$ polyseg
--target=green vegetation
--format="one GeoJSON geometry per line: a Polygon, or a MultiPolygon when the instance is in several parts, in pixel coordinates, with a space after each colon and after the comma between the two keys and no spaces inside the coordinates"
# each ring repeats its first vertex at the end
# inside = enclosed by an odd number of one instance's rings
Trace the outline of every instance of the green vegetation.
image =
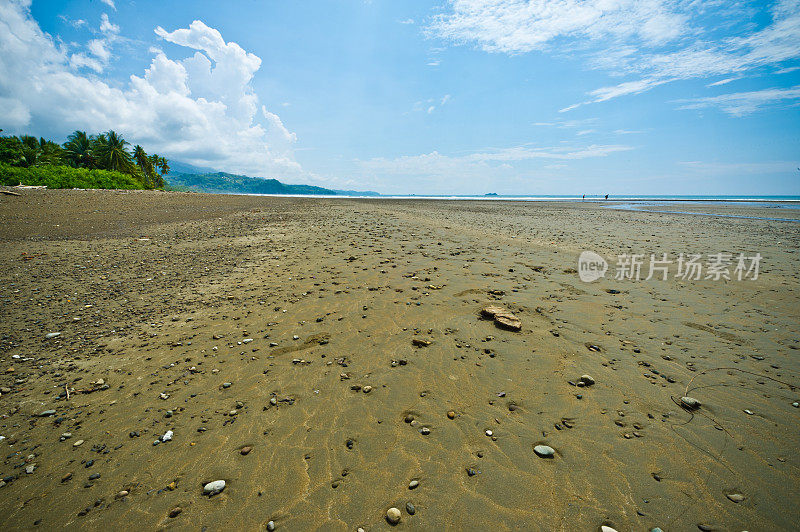
{"type": "Polygon", "coordinates": [[[284,184],[275,179],[257,178],[221,172],[211,173],[174,172],[167,176],[168,182],[167,187],[172,190],[191,190],[200,192],[221,193],[254,194],[318,195],[360,195],[379,196],[373,192],[360,192],[329,189],[317,186],[284,184]]]}
{"type": "Polygon", "coordinates": [[[170,186],[177,187],[183,187],[197,191],[217,193],[265,194],[309,194],[330,195],[337,194],[337,191],[315,186],[305,185],[288,185],[274,179],[256,178],[240,175],[218,172],[216,173],[195,174],[185,173],[174,173],[168,176],[170,186]]]}
{"type": "Polygon", "coordinates": [[[0,163],[0,184],[10,186],[19,184],[28,185],[43,185],[49,188],[84,188],[113,189],[140,189],[145,188],[137,178],[131,175],[120,172],[96,169],[75,168],[61,165],[38,166],[28,167],[12,166],[5,163],[0,163]]]}
{"type": "Polygon", "coordinates": [[[50,188],[101,188],[142,189],[165,188],[164,176],[169,172],[169,164],[166,159],[155,154],[149,156],[140,145],[135,146],[132,153],[128,150],[129,143],[114,131],[110,131],[96,135],[89,135],[82,131],[74,131],[62,146],[52,141],[25,135],[0,137],[0,182],[5,185],[44,185],[50,188]]]}

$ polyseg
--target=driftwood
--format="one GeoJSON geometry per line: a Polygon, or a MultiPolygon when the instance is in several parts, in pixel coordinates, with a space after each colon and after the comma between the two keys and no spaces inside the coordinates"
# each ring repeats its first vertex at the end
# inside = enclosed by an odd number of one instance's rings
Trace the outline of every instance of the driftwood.
{"type": "Polygon", "coordinates": [[[0,193],[7,195],[14,196],[21,196],[21,194],[20,193],[7,190],[0,190],[0,193]]]}

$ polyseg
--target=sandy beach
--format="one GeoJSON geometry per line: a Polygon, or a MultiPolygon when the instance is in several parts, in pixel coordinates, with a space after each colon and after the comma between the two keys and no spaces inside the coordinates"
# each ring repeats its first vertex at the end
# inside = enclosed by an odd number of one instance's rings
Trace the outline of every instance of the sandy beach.
{"type": "MultiPolygon", "coordinates": [[[[619,530],[796,530],[800,521],[800,390],[800,282],[800,222],[613,210],[600,203],[380,200],[279,198],[134,191],[23,190],[20,197],[0,196],[0,478],[0,520],[6,529],[109,529],[264,530],[271,520],[277,530],[386,530],[388,508],[400,509],[399,530],[597,530],[604,524],[619,530]],[[669,279],[580,281],[577,256],[587,249],[610,260],[621,254],[761,254],[758,279],[678,279],[671,264],[669,279]],[[488,305],[499,305],[520,319],[521,331],[500,328],[480,313],[488,305]],[[216,479],[227,482],[221,494],[203,496],[203,485],[216,479]],[[533,450],[538,444],[552,447],[555,455],[543,459],[533,450]],[[695,411],[681,406],[684,395],[702,403],[695,411]]],[[[695,203],[680,210],[770,218],[800,219],[800,210],[695,203]]]]}

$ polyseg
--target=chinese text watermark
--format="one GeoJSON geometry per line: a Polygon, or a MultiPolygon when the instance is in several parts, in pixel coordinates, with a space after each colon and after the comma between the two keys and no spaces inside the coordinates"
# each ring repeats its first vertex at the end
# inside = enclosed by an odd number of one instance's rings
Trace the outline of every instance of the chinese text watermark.
{"type": "MultiPolygon", "coordinates": [[[[720,252],[706,255],[680,253],[676,258],[669,257],[667,253],[657,254],[621,254],[617,256],[616,267],[612,278],[616,280],[666,280],[671,277],[682,280],[724,280],[731,281],[756,280],[759,275],[759,268],[762,257],[759,253],[752,255],[725,253],[720,252]]],[[[603,257],[593,251],[583,251],[578,259],[578,273],[581,281],[592,282],[605,277],[610,265],[603,257]]]]}

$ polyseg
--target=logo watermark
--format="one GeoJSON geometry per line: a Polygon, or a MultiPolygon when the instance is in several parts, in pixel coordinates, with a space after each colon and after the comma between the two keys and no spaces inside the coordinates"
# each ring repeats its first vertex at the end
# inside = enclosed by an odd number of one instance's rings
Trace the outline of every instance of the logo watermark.
{"type": "MultiPolygon", "coordinates": [[[[719,252],[706,255],[680,253],[674,260],[665,253],[660,255],[652,254],[617,254],[616,269],[612,279],[638,281],[655,279],[666,280],[671,277],[675,279],[686,280],[741,281],[758,279],[760,263],[763,257],[759,253],[749,256],[742,253],[737,255],[719,252]]],[[[600,255],[591,251],[582,251],[578,261],[578,273],[581,281],[589,283],[604,277],[609,268],[608,262],[600,255]]]]}
{"type": "Polygon", "coordinates": [[[589,283],[597,280],[603,277],[608,269],[608,263],[603,257],[596,253],[591,251],[583,251],[579,257],[578,266],[578,273],[581,281],[589,283]]]}

